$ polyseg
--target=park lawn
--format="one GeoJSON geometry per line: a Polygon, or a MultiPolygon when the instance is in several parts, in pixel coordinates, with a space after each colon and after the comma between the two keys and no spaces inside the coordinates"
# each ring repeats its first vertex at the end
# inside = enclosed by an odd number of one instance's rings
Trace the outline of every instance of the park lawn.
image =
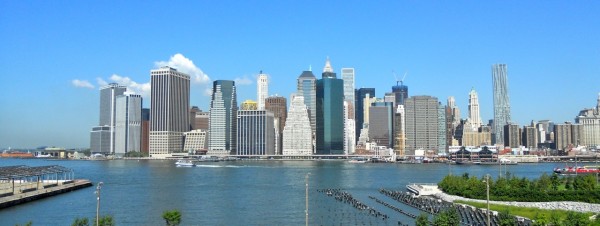
{"type": "MultiPolygon", "coordinates": [[[[545,215],[547,220],[551,215],[558,215],[561,220],[565,219],[569,211],[563,210],[551,210],[535,208],[527,207],[519,207],[506,205],[494,204],[490,204],[490,210],[500,212],[504,211],[508,209],[509,213],[512,215],[524,217],[530,219],[535,219],[538,215],[540,216],[545,215]]],[[[480,208],[486,209],[488,204],[484,203],[474,202],[467,201],[455,200],[454,203],[466,204],[480,208]]],[[[592,216],[592,213],[587,213],[588,217],[592,216]]]]}

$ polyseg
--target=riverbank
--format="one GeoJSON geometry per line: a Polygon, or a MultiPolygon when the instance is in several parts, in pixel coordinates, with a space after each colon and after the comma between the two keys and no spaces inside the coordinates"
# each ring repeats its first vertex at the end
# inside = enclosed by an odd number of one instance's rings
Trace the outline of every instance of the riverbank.
{"type": "MultiPolygon", "coordinates": [[[[490,201],[490,204],[508,205],[512,206],[544,209],[551,210],[563,210],[580,212],[585,213],[587,212],[600,213],[600,204],[595,204],[579,202],[564,201],[548,202],[520,202],[498,201],[490,201]]],[[[432,195],[439,199],[449,202],[454,202],[455,200],[459,200],[473,202],[486,203],[486,200],[473,199],[452,195],[447,194],[443,192],[432,195]]]]}

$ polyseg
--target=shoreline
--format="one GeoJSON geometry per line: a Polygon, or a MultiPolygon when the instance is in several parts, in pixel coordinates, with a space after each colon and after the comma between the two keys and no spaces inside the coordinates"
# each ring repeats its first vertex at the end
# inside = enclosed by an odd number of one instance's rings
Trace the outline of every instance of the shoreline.
{"type": "MultiPolygon", "coordinates": [[[[596,204],[580,202],[568,201],[539,202],[527,202],[505,201],[493,201],[489,200],[490,204],[496,204],[513,206],[520,207],[526,207],[543,209],[552,210],[565,210],[586,213],[590,212],[595,213],[600,213],[600,204],[596,204]]],[[[441,192],[433,195],[433,197],[449,202],[454,203],[455,200],[469,201],[472,202],[485,203],[488,201],[483,200],[467,198],[459,196],[446,194],[446,193],[441,191],[441,192]]]]}

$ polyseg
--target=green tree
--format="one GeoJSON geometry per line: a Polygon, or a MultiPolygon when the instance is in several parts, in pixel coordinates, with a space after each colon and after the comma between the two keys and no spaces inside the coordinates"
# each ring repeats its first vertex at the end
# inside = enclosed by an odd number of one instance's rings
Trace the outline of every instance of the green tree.
{"type": "Polygon", "coordinates": [[[558,213],[555,212],[557,211],[553,211],[551,215],[550,216],[549,223],[550,225],[559,226],[561,225],[561,220],[558,213]]]}
{"type": "Polygon", "coordinates": [[[460,225],[460,217],[458,213],[455,208],[451,208],[449,209],[441,212],[437,215],[435,217],[433,223],[434,226],[456,226],[460,225]]]}
{"type": "Polygon", "coordinates": [[[176,226],[180,224],[181,222],[181,213],[177,210],[172,210],[168,211],[165,211],[162,216],[165,221],[167,226],[176,226]]]}
{"type": "Polygon", "coordinates": [[[428,226],[429,224],[429,222],[427,214],[423,213],[422,213],[416,218],[416,222],[415,225],[418,226],[428,226]]]}
{"type": "Polygon", "coordinates": [[[115,224],[112,216],[108,215],[104,215],[106,216],[101,216],[98,221],[98,225],[96,225],[96,220],[94,217],[94,226],[115,226],[115,224]]]}
{"type": "Polygon", "coordinates": [[[587,216],[585,214],[571,211],[569,211],[566,216],[565,220],[563,221],[561,225],[568,226],[586,226],[591,225],[591,223],[587,216]]]}
{"type": "Polygon", "coordinates": [[[535,223],[534,221],[533,226],[543,226],[548,225],[549,222],[548,221],[543,213],[541,214],[537,214],[537,212],[535,218],[534,216],[535,223]]]}
{"type": "Polygon", "coordinates": [[[558,186],[559,186],[561,182],[558,176],[558,174],[554,173],[553,174],[550,178],[551,183],[552,187],[552,190],[556,191],[558,190],[558,186]]]}
{"type": "Polygon", "coordinates": [[[72,226],[89,226],[89,222],[88,218],[81,218],[77,217],[71,225],[72,226]]]}
{"type": "Polygon", "coordinates": [[[510,214],[509,210],[507,209],[508,210],[501,211],[498,216],[499,218],[499,225],[502,226],[516,226],[517,224],[516,220],[514,216],[510,214]]]}

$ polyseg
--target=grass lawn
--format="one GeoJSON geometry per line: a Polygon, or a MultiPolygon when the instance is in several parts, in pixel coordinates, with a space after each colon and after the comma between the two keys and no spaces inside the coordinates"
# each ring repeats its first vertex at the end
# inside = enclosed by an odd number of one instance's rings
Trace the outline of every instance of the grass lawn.
{"type": "MultiPolygon", "coordinates": [[[[540,216],[545,215],[547,220],[551,215],[557,215],[561,220],[566,218],[566,216],[569,211],[563,210],[549,210],[536,208],[524,207],[520,207],[505,205],[494,204],[490,204],[490,210],[501,212],[508,209],[511,215],[519,216],[531,219],[535,219],[538,215],[540,216]]],[[[465,204],[469,205],[484,209],[488,207],[486,203],[473,202],[457,200],[453,202],[456,203],[465,204]]],[[[589,212],[588,217],[594,215],[589,212]]]]}

